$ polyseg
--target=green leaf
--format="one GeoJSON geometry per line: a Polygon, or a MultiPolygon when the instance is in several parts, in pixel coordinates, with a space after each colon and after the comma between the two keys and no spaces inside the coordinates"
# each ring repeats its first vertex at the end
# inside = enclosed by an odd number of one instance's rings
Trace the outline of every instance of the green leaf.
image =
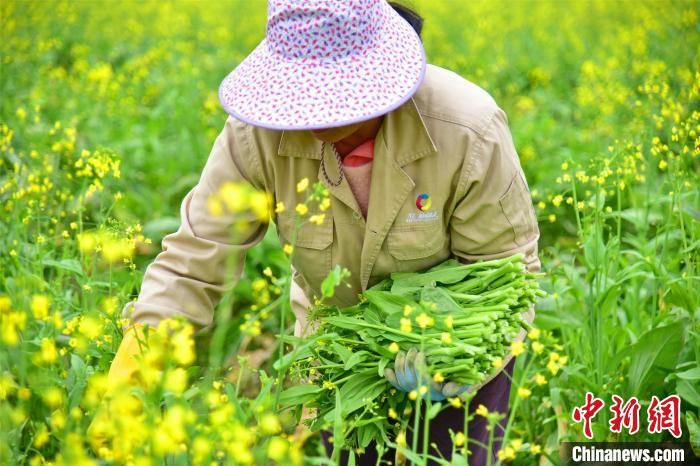
{"type": "Polygon", "coordinates": [[[689,439],[691,447],[696,456],[700,456],[700,424],[695,414],[691,411],[686,411],[685,416],[686,422],[689,434],[689,439]]]}
{"type": "MultiPolygon", "coordinates": [[[[343,391],[350,394],[346,396],[341,388],[339,391],[344,398],[347,398],[343,405],[343,415],[347,416],[359,409],[364,407],[380,395],[386,390],[388,383],[385,379],[379,380],[372,384],[367,384],[352,392],[343,391]]],[[[372,377],[376,380],[376,376],[372,377]]]]}
{"type": "Polygon", "coordinates": [[[280,405],[285,406],[299,405],[315,399],[317,395],[323,391],[323,388],[312,384],[305,384],[301,385],[297,385],[284,390],[280,395],[280,405]]]}
{"type": "Polygon", "coordinates": [[[355,373],[345,382],[344,382],[340,388],[341,394],[344,395],[344,399],[346,399],[359,390],[364,386],[370,385],[378,379],[378,377],[373,369],[366,369],[355,373]]]}
{"type": "Polygon", "coordinates": [[[373,286],[368,289],[367,291],[387,291],[391,289],[392,281],[390,277],[387,277],[382,280],[373,286]]]}
{"type": "Polygon", "coordinates": [[[42,262],[44,266],[57,268],[58,269],[74,273],[80,276],[84,275],[83,271],[82,266],[77,260],[73,259],[63,259],[58,261],[50,259],[44,259],[42,262]]]}
{"type": "Polygon", "coordinates": [[[442,404],[438,402],[432,404],[428,412],[428,419],[430,420],[435,418],[439,413],[442,408],[442,404]]]}
{"type": "MultiPolygon", "coordinates": [[[[262,406],[267,402],[274,383],[274,379],[267,375],[267,373],[263,370],[258,370],[261,388],[250,407],[250,412],[258,412],[257,408],[262,406]]],[[[235,399],[235,402],[239,409],[238,397],[236,395],[232,384],[228,386],[230,391],[229,396],[230,399],[235,399]]]]}
{"type": "Polygon", "coordinates": [[[466,266],[463,265],[455,267],[447,267],[431,272],[422,273],[402,272],[395,272],[390,275],[394,282],[392,286],[392,293],[395,289],[404,288],[408,288],[420,286],[431,286],[436,283],[453,284],[463,280],[473,271],[466,266]]]}
{"type": "Polygon", "coordinates": [[[334,449],[341,449],[345,444],[344,426],[343,409],[343,404],[341,395],[339,390],[336,390],[335,397],[335,405],[336,403],[334,418],[334,426],[333,430],[334,442],[334,449]]]}
{"type": "Polygon", "coordinates": [[[679,353],[683,347],[687,325],[686,321],[679,321],[670,325],[654,328],[642,335],[636,343],[621,352],[622,355],[631,357],[631,364],[627,374],[629,393],[640,394],[649,373],[652,367],[658,367],[671,370],[676,366],[679,353]]]}
{"type": "Polygon", "coordinates": [[[68,411],[79,404],[86,386],[87,372],[87,366],[78,354],[72,353],[70,358],[71,360],[71,367],[69,381],[71,384],[69,391],[68,402],[68,411]]]}
{"type": "Polygon", "coordinates": [[[330,272],[322,282],[321,287],[322,296],[325,298],[332,298],[334,295],[335,288],[340,285],[343,277],[342,270],[340,265],[336,265],[334,269],[330,272]]]}
{"type": "Polygon", "coordinates": [[[598,235],[592,234],[585,241],[583,246],[584,248],[584,257],[587,269],[590,270],[594,270],[604,265],[605,251],[605,245],[602,240],[598,235]]]}
{"type": "Polygon", "coordinates": [[[345,363],[344,370],[349,370],[365,359],[371,354],[366,351],[359,351],[352,354],[345,363]]]}
{"type": "Polygon", "coordinates": [[[358,446],[365,449],[374,438],[379,438],[378,427],[373,423],[368,424],[358,428],[358,446]]]}
{"type": "Polygon", "coordinates": [[[357,331],[366,328],[366,324],[362,320],[350,317],[342,316],[333,316],[325,319],[326,322],[334,326],[346,329],[351,330],[357,331]]]}
{"type": "Polygon", "coordinates": [[[697,389],[697,384],[693,384],[686,380],[679,380],[676,385],[675,393],[679,395],[683,400],[697,407],[700,407],[700,394],[697,389]]]}
{"type": "Polygon", "coordinates": [[[390,359],[384,357],[379,361],[378,366],[378,373],[379,377],[384,377],[384,370],[391,361],[390,359]]]}
{"type": "Polygon", "coordinates": [[[338,343],[334,342],[331,346],[335,352],[339,355],[343,363],[347,363],[350,358],[352,357],[353,353],[346,347],[338,343]]]}
{"type": "Polygon", "coordinates": [[[402,313],[405,306],[408,305],[413,307],[417,307],[417,303],[403,296],[384,291],[373,291],[367,290],[364,294],[368,301],[374,305],[381,312],[386,315],[398,313],[402,313]]]}
{"type": "Polygon", "coordinates": [[[458,316],[464,313],[464,311],[447,292],[444,288],[438,287],[426,287],[422,289],[421,296],[421,300],[427,302],[436,304],[438,313],[450,314],[458,316]]]}
{"type": "Polygon", "coordinates": [[[680,379],[692,381],[696,380],[700,380],[700,367],[696,367],[686,371],[677,373],[675,375],[680,379]]]}
{"type": "Polygon", "coordinates": [[[339,386],[338,391],[343,400],[343,415],[346,416],[358,409],[364,406],[379,395],[386,389],[388,382],[383,378],[378,376],[375,369],[367,369],[352,374],[346,382],[339,386]]]}
{"type": "Polygon", "coordinates": [[[325,335],[317,335],[317,336],[307,339],[304,344],[298,346],[278,360],[273,364],[273,368],[278,371],[295,361],[303,359],[313,355],[313,348],[315,348],[318,340],[323,339],[325,335]]]}

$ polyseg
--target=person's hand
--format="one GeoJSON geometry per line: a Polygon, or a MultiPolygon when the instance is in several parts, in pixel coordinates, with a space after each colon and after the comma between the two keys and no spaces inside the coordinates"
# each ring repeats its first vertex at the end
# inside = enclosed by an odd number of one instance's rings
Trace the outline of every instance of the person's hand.
{"type": "Polygon", "coordinates": [[[428,386],[428,391],[423,396],[424,399],[428,395],[431,401],[441,401],[447,398],[454,397],[466,391],[472,385],[463,385],[453,382],[437,382],[428,376],[425,354],[412,347],[408,352],[400,351],[397,353],[395,361],[395,369],[385,368],[384,373],[388,381],[397,389],[406,392],[417,390],[419,386],[424,385],[428,386]]]}

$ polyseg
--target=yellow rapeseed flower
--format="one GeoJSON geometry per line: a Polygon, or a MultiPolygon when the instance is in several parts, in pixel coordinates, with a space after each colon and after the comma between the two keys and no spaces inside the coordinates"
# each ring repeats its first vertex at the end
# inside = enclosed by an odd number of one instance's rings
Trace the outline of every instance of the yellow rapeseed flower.
{"type": "Polygon", "coordinates": [[[509,446],[505,448],[498,451],[497,456],[499,461],[510,461],[514,460],[516,456],[516,452],[515,451],[512,447],[509,446]]]}
{"type": "Polygon", "coordinates": [[[290,244],[285,244],[283,247],[283,252],[288,255],[290,255],[292,254],[294,249],[292,245],[290,244]]]}
{"type": "Polygon", "coordinates": [[[33,446],[37,448],[41,448],[48,442],[49,438],[49,433],[47,429],[45,424],[41,423],[33,440],[33,446]]]}
{"type": "Polygon", "coordinates": [[[336,384],[330,381],[323,381],[322,386],[322,387],[326,389],[331,390],[336,388],[336,384]]]}
{"type": "Polygon", "coordinates": [[[495,368],[499,368],[503,367],[503,360],[501,357],[497,357],[492,361],[491,365],[495,368]]]}
{"type": "Polygon", "coordinates": [[[102,334],[103,326],[102,322],[95,317],[88,315],[83,317],[80,321],[78,328],[79,333],[84,336],[89,340],[95,340],[102,334]]]}
{"type": "Polygon", "coordinates": [[[544,345],[540,342],[538,341],[534,341],[531,345],[531,346],[533,350],[536,354],[540,354],[543,350],[544,349],[544,345]]]}
{"type": "Polygon", "coordinates": [[[482,417],[486,417],[489,413],[489,412],[486,406],[482,404],[479,404],[475,412],[477,413],[475,414],[482,416],[482,417]]]}
{"type": "Polygon", "coordinates": [[[96,235],[92,232],[84,232],[79,234],[78,235],[78,243],[79,249],[82,253],[86,254],[90,254],[97,248],[98,242],[96,235]]]}
{"type": "Polygon", "coordinates": [[[538,373],[534,375],[534,380],[537,385],[543,385],[547,383],[547,380],[542,374],[538,373]]]}
{"type": "Polygon", "coordinates": [[[57,357],[57,352],[54,340],[47,338],[42,338],[41,343],[41,361],[45,363],[52,363],[56,361],[57,357]]]}
{"type": "Polygon", "coordinates": [[[103,244],[101,254],[104,260],[109,263],[115,263],[123,261],[125,259],[130,259],[133,255],[135,250],[135,246],[133,242],[126,239],[107,239],[103,244]]]}
{"type": "Polygon", "coordinates": [[[434,319],[426,314],[427,313],[423,312],[417,316],[416,319],[416,323],[422,328],[431,327],[434,323],[434,319]]]}
{"type": "Polygon", "coordinates": [[[263,433],[270,435],[278,433],[281,431],[281,425],[279,419],[275,414],[271,413],[265,413],[259,421],[259,425],[263,433]]]}
{"type": "Polygon", "coordinates": [[[525,351],[525,347],[523,341],[512,342],[510,349],[511,353],[515,356],[519,356],[521,354],[525,351]]]}
{"type": "Polygon", "coordinates": [[[519,387],[517,391],[517,393],[518,397],[523,398],[523,399],[529,397],[531,394],[531,390],[530,390],[527,388],[523,387],[519,387]]]}
{"type": "Polygon", "coordinates": [[[183,366],[187,366],[193,362],[195,358],[193,334],[194,334],[193,327],[189,324],[171,335],[170,340],[173,347],[172,355],[177,363],[183,366]]]}
{"type": "Polygon", "coordinates": [[[325,214],[318,214],[316,215],[312,215],[309,219],[310,222],[319,225],[323,224],[323,223],[325,219],[325,214]]]}
{"type": "Polygon", "coordinates": [[[536,328],[532,328],[527,334],[528,338],[535,340],[539,339],[541,333],[540,329],[536,328]]]}
{"type": "Polygon", "coordinates": [[[255,190],[250,196],[250,206],[253,213],[257,219],[264,222],[268,220],[270,214],[269,210],[269,206],[270,200],[268,194],[262,191],[255,190]]]}
{"type": "Polygon", "coordinates": [[[171,370],[166,373],[164,385],[165,389],[177,395],[181,395],[188,387],[188,376],[187,372],[184,368],[178,367],[171,370]]]}
{"type": "Polygon", "coordinates": [[[455,435],[454,442],[454,443],[456,447],[460,447],[464,446],[466,439],[466,438],[463,432],[459,432],[455,435]]]}
{"type": "Polygon", "coordinates": [[[309,184],[309,180],[305,177],[297,183],[296,188],[296,192],[300,193],[304,191],[308,188],[309,184]]]}
{"type": "Polygon", "coordinates": [[[407,446],[406,439],[406,435],[404,431],[402,431],[397,435],[396,440],[397,445],[404,448],[407,446]]]}
{"type": "Polygon", "coordinates": [[[34,318],[38,320],[42,320],[49,316],[48,314],[50,302],[48,297],[44,295],[33,295],[31,303],[31,310],[34,318]]]}
{"type": "Polygon", "coordinates": [[[388,347],[389,351],[393,353],[397,353],[400,349],[399,345],[395,342],[392,342],[388,347]]]}
{"type": "Polygon", "coordinates": [[[298,203],[295,209],[297,213],[301,216],[305,216],[308,211],[308,207],[307,205],[303,203],[298,203]]]}
{"type": "Polygon", "coordinates": [[[64,393],[59,387],[55,386],[51,386],[46,389],[41,395],[43,400],[46,405],[53,409],[55,409],[62,405],[64,398],[64,393]]]}
{"type": "Polygon", "coordinates": [[[453,325],[454,319],[452,315],[448,315],[444,320],[445,325],[449,328],[453,328],[453,325]]]}
{"type": "Polygon", "coordinates": [[[287,441],[279,436],[275,436],[270,439],[268,446],[267,453],[269,458],[279,463],[283,460],[288,450],[289,445],[287,441]]]}
{"type": "Polygon", "coordinates": [[[11,308],[11,300],[9,296],[0,296],[0,313],[9,312],[11,308]]]}
{"type": "Polygon", "coordinates": [[[406,318],[401,318],[400,323],[400,329],[402,332],[409,333],[412,331],[412,327],[411,320],[406,318]]]}
{"type": "Polygon", "coordinates": [[[278,202],[277,202],[275,207],[274,212],[279,214],[280,213],[284,212],[285,208],[284,202],[280,201],[278,202]]]}

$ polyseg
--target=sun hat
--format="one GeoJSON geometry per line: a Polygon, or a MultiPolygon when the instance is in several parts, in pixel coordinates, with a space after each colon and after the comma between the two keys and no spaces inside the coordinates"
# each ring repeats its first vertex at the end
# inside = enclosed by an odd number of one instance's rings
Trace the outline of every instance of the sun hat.
{"type": "Polygon", "coordinates": [[[397,108],[413,95],[423,80],[426,64],[425,53],[420,38],[411,26],[384,0],[268,0],[266,37],[222,82],[219,88],[219,99],[224,109],[235,118],[256,126],[279,130],[316,129],[347,125],[380,116],[397,108]]]}

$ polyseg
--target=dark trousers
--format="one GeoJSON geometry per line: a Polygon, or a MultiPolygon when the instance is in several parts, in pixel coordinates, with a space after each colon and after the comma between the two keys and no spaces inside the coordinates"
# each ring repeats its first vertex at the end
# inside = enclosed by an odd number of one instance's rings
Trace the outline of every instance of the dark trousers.
{"type": "MultiPolygon", "coordinates": [[[[513,358],[498,375],[480,389],[470,401],[469,410],[470,414],[474,412],[481,403],[491,412],[497,411],[507,415],[494,429],[492,448],[491,447],[492,465],[496,463],[496,453],[500,448],[503,431],[508,421],[509,399],[511,384],[511,380],[515,358],[513,358]]],[[[464,428],[465,413],[463,408],[458,409],[450,406],[441,411],[430,423],[429,440],[429,454],[451,460],[452,442],[449,432],[462,432],[464,428]]],[[[468,425],[469,466],[485,466],[487,462],[487,449],[481,445],[488,446],[490,433],[486,430],[487,422],[483,416],[475,416],[468,425]]],[[[356,465],[361,466],[377,465],[377,451],[373,441],[361,455],[356,455],[356,465]]],[[[381,465],[394,464],[395,450],[391,448],[383,454],[381,465]]],[[[321,431],[324,446],[329,457],[332,453],[333,445],[329,442],[330,432],[321,431]]],[[[424,411],[423,407],[421,414],[420,426],[418,434],[418,452],[422,451],[423,434],[422,430],[424,411]]],[[[348,461],[348,452],[341,453],[340,464],[344,466],[348,461]]],[[[410,429],[406,434],[408,446],[412,444],[412,433],[410,429]]],[[[413,418],[409,424],[409,430],[413,424],[413,418]]],[[[429,460],[428,464],[438,464],[429,460]]]]}

